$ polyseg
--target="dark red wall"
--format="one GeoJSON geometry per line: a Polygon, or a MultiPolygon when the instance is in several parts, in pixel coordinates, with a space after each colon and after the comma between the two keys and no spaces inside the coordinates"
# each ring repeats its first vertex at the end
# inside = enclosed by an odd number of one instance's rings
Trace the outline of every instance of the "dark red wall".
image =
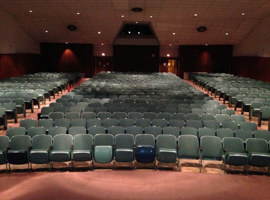
{"type": "Polygon", "coordinates": [[[133,45],[114,45],[113,50],[114,57],[113,68],[114,71],[131,72],[158,72],[159,70],[159,46],[147,45],[149,46],[133,45]]]}
{"type": "Polygon", "coordinates": [[[0,57],[0,80],[12,77],[23,76],[21,75],[38,72],[40,71],[40,55],[36,54],[1,54],[0,57]]]}
{"type": "Polygon", "coordinates": [[[232,74],[239,76],[252,78],[255,79],[270,82],[270,58],[256,57],[233,57],[232,74]]]}
{"type": "Polygon", "coordinates": [[[180,46],[179,47],[179,59],[180,63],[179,70],[180,73],[179,76],[182,77],[184,72],[221,72],[230,73],[230,69],[232,64],[232,54],[233,46],[231,45],[207,45],[209,46],[201,45],[182,45],[180,46]]]}
{"type": "Polygon", "coordinates": [[[51,43],[41,43],[41,49],[42,69],[43,71],[58,72],[78,72],[85,73],[87,77],[93,76],[94,68],[93,45],[89,44],[73,44],[51,43]]]}

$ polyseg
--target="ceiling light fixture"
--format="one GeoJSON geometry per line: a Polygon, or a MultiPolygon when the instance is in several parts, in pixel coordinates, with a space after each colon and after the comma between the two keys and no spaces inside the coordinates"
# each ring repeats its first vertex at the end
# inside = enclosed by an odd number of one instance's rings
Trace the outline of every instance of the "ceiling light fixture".
{"type": "Polygon", "coordinates": [[[172,35],[175,35],[177,33],[173,32],[172,35]]]}
{"type": "Polygon", "coordinates": [[[197,17],[199,15],[196,13],[195,12],[194,17],[197,17]]]}
{"type": "Polygon", "coordinates": [[[172,44],[169,44],[169,46],[172,46],[172,44]]]}
{"type": "Polygon", "coordinates": [[[48,30],[45,30],[45,33],[48,33],[48,30]]]}
{"type": "Polygon", "coordinates": [[[142,12],[143,10],[143,9],[139,7],[135,7],[131,9],[133,12],[142,12]]]}
{"type": "Polygon", "coordinates": [[[170,57],[170,54],[168,52],[167,57],[170,57]]]}
{"type": "Polygon", "coordinates": [[[227,32],[224,34],[227,36],[230,34],[227,32]]]}
{"type": "Polygon", "coordinates": [[[208,29],[204,26],[201,26],[197,28],[197,31],[200,32],[204,32],[208,29]]]}
{"type": "Polygon", "coordinates": [[[72,25],[68,25],[66,28],[71,31],[73,31],[77,30],[77,27],[76,26],[71,24],[72,25]]]}
{"type": "Polygon", "coordinates": [[[102,47],[104,44],[105,43],[101,43],[102,47]]]}
{"type": "Polygon", "coordinates": [[[98,33],[99,34],[101,34],[100,30],[98,33]]]}
{"type": "Polygon", "coordinates": [[[103,56],[105,56],[105,53],[100,54],[103,56]]]}
{"type": "Polygon", "coordinates": [[[243,16],[246,14],[243,12],[242,15],[243,16]]]}
{"type": "Polygon", "coordinates": [[[29,9],[29,13],[32,13],[34,11],[30,10],[29,9]]]}
{"type": "Polygon", "coordinates": [[[123,18],[126,16],[122,15],[120,16],[123,18]]]}
{"type": "Polygon", "coordinates": [[[65,44],[68,44],[68,42],[65,42],[65,44]]]}
{"type": "Polygon", "coordinates": [[[78,13],[77,11],[77,15],[80,15],[79,11],[78,13]]]}
{"type": "Polygon", "coordinates": [[[150,16],[151,19],[153,16],[150,16]]]}

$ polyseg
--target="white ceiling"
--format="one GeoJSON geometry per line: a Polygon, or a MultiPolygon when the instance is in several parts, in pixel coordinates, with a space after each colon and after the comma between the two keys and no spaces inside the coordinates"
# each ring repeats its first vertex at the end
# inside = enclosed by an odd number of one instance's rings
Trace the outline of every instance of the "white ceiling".
{"type": "Polygon", "coordinates": [[[238,44],[266,17],[270,15],[270,0],[0,0],[0,9],[12,16],[33,39],[39,42],[61,42],[102,44],[108,45],[112,44],[123,22],[126,21],[151,22],[152,25],[161,45],[216,44],[238,44]],[[79,28],[73,33],[65,28],[70,24],[74,24],[79,28]],[[199,26],[205,26],[209,29],[203,33],[198,33],[195,29],[199,26]],[[130,10],[134,7],[142,7],[144,10],[140,13],[135,13],[130,10]],[[81,15],[76,15],[78,11],[81,15]],[[194,17],[195,12],[198,16],[194,17]],[[32,10],[31,14],[28,10],[32,10]],[[241,15],[244,11],[245,15],[241,15]],[[44,32],[48,29],[48,33],[44,32]],[[100,30],[101,34],[97,34],[100,30]]]}

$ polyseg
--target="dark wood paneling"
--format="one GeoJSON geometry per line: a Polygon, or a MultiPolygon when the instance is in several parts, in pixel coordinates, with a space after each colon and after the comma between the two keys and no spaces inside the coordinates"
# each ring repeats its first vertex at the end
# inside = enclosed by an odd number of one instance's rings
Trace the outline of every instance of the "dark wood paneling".
{"type": "Polygon", "coordinates": [[[186,72],[221,72],[230,73],[230,69],[232,64],[232,54],[233,46],[231,45],[207,45],[209,46],[201,45],[181,45],[179,47],[180,73],[180,77],[183,77],[183,73],[186,72]]]}
{"type": "Polygon", "coordinates": [[[21,76],[27,74],[39,72],[40,68],[40,55],[36,54],[1,54],[0,57],[0,80],[5,79],[7,78],[21,76]]]}
{"type": "Polygon", "coordinates": [[[72,44],[52,43],[41,43],[42,71],[59,72],[78,72],[85,73],[87,77],[91,77],[93,75],[94,69],[93,48],[93,44],[72,44]]]}
{"type": "Polygon", "coordinates": [[[270,82],[270,58],[256,57],[233,57],[232,74],[239,76],[252,78],[255,79],[270,82]]]}
{"type": "Polygon", "coordinates": [[[102,71],[112,71],[113,69],[113,57],[102,57],[99,56],[95,57],[95,70],[94,75],[95,75],[102,71]]]}
{"type": "Polygon", "coordinates": [[[114,45],[113,49],[114,55],[114,62],[113,67],[114,71],[131,72],[158,72],[159,70],[159,46],[154,46],[150,45],[146,46],[136,45],[114,45]]]}

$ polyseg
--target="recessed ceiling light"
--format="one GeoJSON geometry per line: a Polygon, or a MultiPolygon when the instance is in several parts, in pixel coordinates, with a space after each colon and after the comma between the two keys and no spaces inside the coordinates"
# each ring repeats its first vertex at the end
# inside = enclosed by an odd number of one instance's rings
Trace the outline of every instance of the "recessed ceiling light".
{"type": "Polygon", "coordinates": [[[104,44],[105,43],[101,43],[102,47],[104,44]]]}
{"type": "Polygon", "coordinates": [[[172,44],[169,44],[169,46],[172,46],[172,44]]]}
{"type": "Polygon", "coordinates": [[[224,34],[228,36],[230,34],[227,32],[224,34]]]}
{"type": "Polygon", "coordinates": [[[243,12],[242,15],[243,16],[246,14],[243,12]]]}
{"type": "Polygon", "coordinates": [[[122,15],[120,16],[123,18],[126,16],[122,15]]]}
{"type": "Polygon", "coordinates": [[[101,34],[100,30],[98,33],[99,34],[101,34]]]}
{"type": "Polygon", "coordinates": [[[105,56],[105,53],[100,54],[103,56],[105,56]]]}
{"type": "Polygon", "coordinates": [[[151,19],[153,16],[150,16],[151,19]]]}
{"type": "Polygon", "coordinates": [[[194,17],[197,17],[199,15],[196,13],[195,12],[194,17]]]}
{"type": "Polygon", "coordinates": [[[78,13],[77,11],[77,15],[80,15],[79,11],[78,13]]]}
{"type": "Polygon", "coordinates": [[[170,54],[168,52],[167,57],[170,57],[170,54]]]}
{"type": "Polygon", "coordinates": [[[68,44],[68,42],[65,42],[65,44],[68,44]]]}
{"type": "Polygon", "coordinates": [[[138,24],[138,21],[134,22],[137,24],[138,24]]]}
{"type": "Polygon", "coordinates": [[[139,36],[140,32],[140,30],[138,33],[139,36]]]}
{"type": "Polygon", "coordinates": [[[48,30],[45,30],[45,33],[48,33],[48,30]]]}
{"type": "Polygon", "coordinates": [[[173,32],[172,35],[175,35],[177,33],[173,32]]]}
{"type": "Polygon", "coordinates": [[[205,44],[205,46],[208,46],[208,44],[205,44]]]}
{"type": "Polygon", "coordinates": [[[131,31],[128,31],[128,34],[131,34],[131,31]]]}
{"type": "Polygon", "coordinates": [[[29,9],[29,13],[32,13],[34,11],[30,10],[29,9]]]}

